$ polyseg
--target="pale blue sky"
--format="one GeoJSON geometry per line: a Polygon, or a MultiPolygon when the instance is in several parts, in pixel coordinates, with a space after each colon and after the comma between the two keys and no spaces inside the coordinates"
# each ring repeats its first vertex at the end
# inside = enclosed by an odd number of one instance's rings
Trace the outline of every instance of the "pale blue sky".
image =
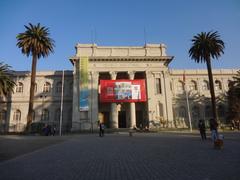
{"type": "Polygon", "coordinates": [[[95,43],[101,46],[105,45],[110,46],[143,46],[145,42],[144,37],[144,27],[146,31],[146,39],[147,43],[163,43],[167,45],[167,54],[175,57],[169,67],[176,69],[205,68],[205,64],[198,64],[188,58],[188,51],[191,45],[191,38],[202,31],[218,30],[226,46],[225,53],[219,60],[213,63],[213,68],[240,68],[240,1],[236,0],[153,0],[40,0],[0,0],[0,60],[12,66],[14,70],[31,70],[31,59],[21,54],[21,50],[16,47],[16,35],[21,32],[25,31],[24,25],[26,25],[30,22],[34,24],[39,23],[44,26],[49,27],[51,36],[55,41],[55,53],[44,59],[38,61],[38,70],[60,70],[65,69],[72,70],[72,66],[68,59],[75,54],[75,48],[76,43],[92,43],[92,39],[95,39],[95,43]],[[95,31],[96,38],[92,37],[95,31]]]}

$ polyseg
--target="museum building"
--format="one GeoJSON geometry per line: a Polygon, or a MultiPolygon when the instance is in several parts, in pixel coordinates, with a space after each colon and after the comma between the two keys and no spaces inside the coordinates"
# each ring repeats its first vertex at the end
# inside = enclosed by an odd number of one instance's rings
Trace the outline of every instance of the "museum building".
{"type": "MultiPolygon", "coordinates": [[[[37,72],[35,88],[34,111],[33,122],[42,122],[59,128],[60,117],[62,114],[62,128],[64,132],[75,131],[83,131],[94,130],[98,128],[98,120],[103,121],[107,128],[115,129],[124,128],[188,128],[190,124],[195,128],[200,117],[207,121],[211,116],[211,108],[209,86],[207,70],[193,69],[185,70],[169,69],[169,65],[175,57],[167,55],[165,44],[147,44],[144,46],[120,46],[115,47],[109,46],[98,46],[95,44],[76,44],[76,54],[70,58],[73,67],[73,71],[59,71],[37,72]]],[[[25,129],[28,109],[29,91],[30,83],[30,72],[14,72],[13,78],[17,85],[14,92],[11,96],[5,97],[1,96],[0,103],[0,131],[22,131],[25,129]]],[[[233,77],[237,73],[237,69],[214,69],[213,74],[217,103],[218,119],[221,124],[225,124],[227,115],[227,107],[225,95],[228,89],[228,83],[233,77]]]]}

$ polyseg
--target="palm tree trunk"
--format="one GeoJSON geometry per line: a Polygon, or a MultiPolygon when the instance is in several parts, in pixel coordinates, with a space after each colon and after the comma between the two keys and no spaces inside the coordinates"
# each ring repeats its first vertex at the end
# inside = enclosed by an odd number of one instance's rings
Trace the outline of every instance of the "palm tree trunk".
{"type": "Polygon", "coordinates": [[[33,55],[32,62],[31,80],[30,89],[29,105],[27,119],[27,130],[30,130],[30,124],[32,123],[33,107],[34,94],[35,86],[36,70],[37,60],[37,56],[35,55],[33,55]]]}
{"type": "Polygon", "coordinates": [[[212,107],[213,117],[216,124],[217,122],[217,116],[216,105],[216,101],[214,87],[213,78],[211,64],[210,58],[209,57],[206,61],[208,73],[209,83],[210,89],[211,99],[212,107]]]}

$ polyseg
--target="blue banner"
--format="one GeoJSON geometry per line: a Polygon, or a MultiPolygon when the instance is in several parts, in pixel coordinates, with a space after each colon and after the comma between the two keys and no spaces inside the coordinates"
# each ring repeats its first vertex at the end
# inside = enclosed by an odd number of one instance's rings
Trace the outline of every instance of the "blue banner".
{"type": "Polygon", "coordinates": [[[80,111],[88,111],[89,107],[88,98],[89,98],[88,81],[88,57],[81,57],[80,60],[80,64],[79,68],[80,72],[80,86],[79,101],[80,111]]]}

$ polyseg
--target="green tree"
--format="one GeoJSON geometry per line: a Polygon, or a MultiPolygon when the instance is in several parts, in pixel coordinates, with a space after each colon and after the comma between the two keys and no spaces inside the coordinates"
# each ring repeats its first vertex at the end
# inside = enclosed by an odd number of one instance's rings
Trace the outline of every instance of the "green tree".
{"type": "Polygon", "coordinates": [[[220,54],[224,54],[224,47],[225,49],[224,43],[220,38],[220,36],[217,31],[213,32],[211,31],[209,32],[202,32],[193,37],[192,41],[192,45],[190,49],[189,50],[189,55],[191,59],[198,63],[206,63],[207,67],[209,82],[211,98],[212,108],[214,121],[217,121],[217,117],[216,104],[214,86],[213,77],[212,73],[211,60],[216,58],[217,59],[222,55],[220,54]]]}
{"type": "Polygon", "coordinates": [[[41,58],[41,57],[45,58],[46,57],[51,53],[53,53],[54,44],[54,40],[49,37],[49,29],[45,27],[40,25],[40,22],[36,25],[32,25],[30,22],[28,27],[25,24],[26,31],[17,35],[17,45],[21,50],[23,54],[27,56],[27,57],[32,56],[32,62],[31,79],[30,90],[29,105],[27,119],[27,127],[28,129],[32,121],[33,105],[34,92],[35,82],[36,72],[37,60],[41,58]]]}
{"type": "Polygon", "coordinates": [[[6,64],[5,64],[2,62],[0,62],[0,94],[4,94],[2,95],[6,96],[10,93],[13,93],[15,85],[15,82],[11,79],[12,75],[10,71],[10,66],[6,64]]]}
{"type": "Polygon", "coordinates": [[[228,108],[229,106],[228,113],[228,119],[231,120],[239,120],[240,118],[240,69],[237,73],[237,75],[232,78],[234,79],[229,82],[229,89],[227,93],[228,101],[228,108]]]}

